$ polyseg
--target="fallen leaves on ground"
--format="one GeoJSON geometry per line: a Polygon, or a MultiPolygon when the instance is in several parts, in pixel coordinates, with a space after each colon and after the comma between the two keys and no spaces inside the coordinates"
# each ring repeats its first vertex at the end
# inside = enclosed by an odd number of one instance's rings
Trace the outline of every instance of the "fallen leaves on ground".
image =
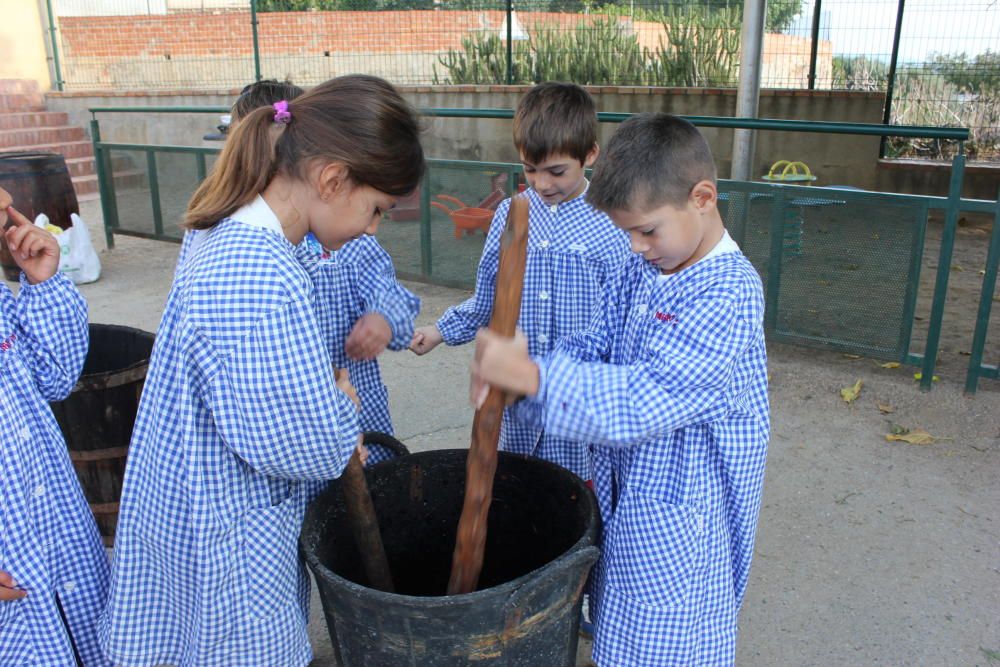
{"type": "Polygon", "coordinates": [[[879,410],[882,414],[890,414],[895,412],[895,407],[889,404],[881,403],[876,403],[879,410]]]}
{"type": "Polygon", "coordinates": [[[840,395],[844,401],[849,404],[856,400],[860,394],[863,384],[863,380],[858,379],[854,385],[840,389],[840,395]]]}
{"type": "MultiPolygon", "coordinates": [[[[915,380],[921,380],[922,378],[922,373],[920,372],[916,372],[913,376],[915,380]]],[[[936,382],[940,380],[940,376],[934,375],[932,377],[932,382],[936,382]]]]}
{"type": "Polygon", "coordinates": [[[901,366],[900,362],[891,362],[880,364],[880,366],[885,369],[893,369],[898,368],[901,366]]]}
{"type": "Polygon", "coordinates": [[[897,433],[897,425],[893,425],[893,432],[885,435],[886,441],[898,441],[916,445],[928,445],[932,444],[936,441],[935,437],[926,431],[918,428],[912,430],[899,427],[903,432],[897,433]]]}

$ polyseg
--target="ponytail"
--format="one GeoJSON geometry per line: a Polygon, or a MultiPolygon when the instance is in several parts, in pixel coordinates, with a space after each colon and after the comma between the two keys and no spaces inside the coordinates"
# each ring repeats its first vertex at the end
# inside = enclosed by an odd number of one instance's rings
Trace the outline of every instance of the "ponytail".
{"type": "Polygon", "coordinates": [[[190,201],[184,219],[184,226],[190,229],[208,229],[254,199],[256,195],[264,190],[277,171],[276,152],[276,141],[287,126],[273,123],[274,110],[269,106],[253,110],[236,125],[212,171],[196,190],[190,201]]]}

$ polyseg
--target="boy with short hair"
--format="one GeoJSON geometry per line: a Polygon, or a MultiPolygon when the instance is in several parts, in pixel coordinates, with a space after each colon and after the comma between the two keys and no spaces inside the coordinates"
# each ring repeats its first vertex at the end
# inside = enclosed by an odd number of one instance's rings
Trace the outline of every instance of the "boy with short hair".
{"type": "MultiPolygon", "coordinates": [[[[614,275],[628,255],[627,240],[606,215],[587,203],[584,196],[589,185],[584,172],[598,156],[596,111],[592,97],[578,85],[552,82],[536,85],[518,102],[513,125],[513,136],[529,186],[529,237],[519,327],[528,337],[528,348],[535,356],[549,353],[559,338],[583,330],[607,280],[614,275]]],[[[479,329],[487,325],[492,313],[501,238],[510,204],[509,198],[498,206],[480,261],[474,297],[448,310],[434,325],[417,328],[411,349],[418,354],[425,354],[442,342],[455,346],[471,341],[479,329]]],[[[499,445],[502,450],[537,456],[564,466],[585,480],[592,479],[587,444],[557,437],[534,425],[517,424],[504,415],[499,445]]]]}
{"type": "Polygon", "coordinates": [[[522,336],[509,340],[485,330],[478,335],[472,387],[473,399],[479,403],[490,385],[527,397],[509,409],[515,418],[539,425],[555,436],[593,443],[595,482],[604,528],[601,560],[595,570],[592,611],[596,611],[594,658],[600,667],[732,664],[735,658],[736,619],[747,581],[760,503],[769,427],[763,293],[759,276],[726,231],[716,206],[715,167],[706,141],[690,123],[666,114],[641,114],[623,123],[597,164],[588,199],[629,234],[634,255],[604,292],[601,306],[587,330],[562,340],[551,355],[532,358],[522,336]]]}

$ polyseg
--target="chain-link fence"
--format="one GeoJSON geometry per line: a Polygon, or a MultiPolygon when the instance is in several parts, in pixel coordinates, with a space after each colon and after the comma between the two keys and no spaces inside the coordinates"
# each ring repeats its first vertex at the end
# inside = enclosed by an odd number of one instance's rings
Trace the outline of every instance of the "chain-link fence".
{"type": "MultiPolygon", "coordinates": [[[[52,0],[63,88],[120,90],[233,89],[259,78],[289,79],[305,87],[340,74],[365,71],[401,84],[515,84],[564,79],[585,85],[699,87],[735,87],[738,76],[743,0],[143,0],[52,0]]],[[[908,0],[870,0],[769,0],[763,45],[762,84],[765,88],[869,90],[887,92],[886,121],[905,125],[964,126],[973,130],[967,149],[973,159],[1000,161],[1000,4],[997,0],[908,0]]],[[[940,142],[897,140],[885,145],[886,156],[948,158],[952,147],[940,142]]]]}

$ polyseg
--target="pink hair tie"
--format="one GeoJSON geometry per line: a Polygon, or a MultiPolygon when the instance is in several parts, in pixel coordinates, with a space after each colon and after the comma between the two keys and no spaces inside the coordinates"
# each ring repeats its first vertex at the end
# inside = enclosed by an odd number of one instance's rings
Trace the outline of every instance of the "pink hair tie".
{"type": "Polygon", "coordinates": [[[287,124],[291,123],[292,116],[289,110],[289,104],[287,100],[282,100],[273,104],[273,107],[275,111],[274,118],[274,123],[287,124]]]}

